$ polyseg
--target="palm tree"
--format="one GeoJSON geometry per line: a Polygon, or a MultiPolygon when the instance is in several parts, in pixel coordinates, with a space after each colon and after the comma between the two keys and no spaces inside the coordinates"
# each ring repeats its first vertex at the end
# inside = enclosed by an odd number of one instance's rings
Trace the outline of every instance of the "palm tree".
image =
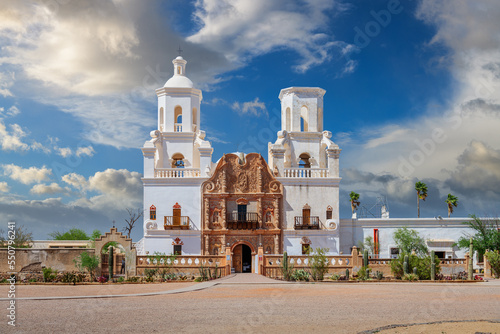
{"type": "Polygon", "coordinates": [[[452,195],[453,194],[448,194],[448,196],[446,200],[444,201],[447,203],[448,207],[448,217],[450,217],[453,212],[453,206],[456,207],[457,207],[458,203],[458,199],[457,197],[452,195]]]}
{"type": "Polygon", "coordinates": [[[415,185],[415,189],[417,192],[417,205],[418,219],[420,216],[420,207],[419,202],[421,198],[424,202],[427,196],[427,186],[425,183],[418,181],[415,185]]]}
{"type": "Polygon", "coordinates": [[[360,195],[357,193],[353,191],[351,191],[350,195],[350,199],[352,212],[354,215],[354,212],[360,204],[359,199],[360,195]]]}

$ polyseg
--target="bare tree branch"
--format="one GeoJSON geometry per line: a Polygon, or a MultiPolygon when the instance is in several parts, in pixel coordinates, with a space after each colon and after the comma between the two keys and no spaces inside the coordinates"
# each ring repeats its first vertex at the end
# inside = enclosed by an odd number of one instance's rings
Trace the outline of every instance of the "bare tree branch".
{"type": "Polygon", "coordinates": [[[137,212],[135,212],[133,208],[132,210],[128,208],[126,209],[129,215],[129,219],[125,219],[126,225],[123,229],[123,233],[124,231],[126,233],[128,238],[130,238],[131,232],[137,220],[141,218],[143,214],[143,210],[141,208],[137,208],[137,212]]]}

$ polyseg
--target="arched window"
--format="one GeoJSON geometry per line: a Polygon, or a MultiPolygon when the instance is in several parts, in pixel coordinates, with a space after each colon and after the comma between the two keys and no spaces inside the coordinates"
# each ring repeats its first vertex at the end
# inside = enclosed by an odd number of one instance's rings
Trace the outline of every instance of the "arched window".
{"type": "Polygon", "coordinates": [[[159,124],[160,122],[159,127],[160,131],[163,131],[164,127],[164,109],[165,108],[161,107],[159,113],[160,113],[159,118],[159,124]]]}
{"type": "Polygon", "coordinates": [[[310,160],[310,156],[306,153],[302,153],[299,157],[300,159],[299,164],[299,168],[311,168],[310,160]]]}
{"type": "Polygon", "coordinates": [[[156,208],[153,204],[150,208],[150,220],[156,220],[156,208]]]}
{"type": "Polygon", "coordinates": [[[179,65],[177,68],[177,74],[183,74],[181,72],[181,68],[179,65]]]}
{"type": "Polygon", "coordinates": [[[197,128],[197,109],[195,108],[193,108],[192,113],[193,132],[196,132],[197,128]]]}
{"type": "Polygon", "coordinates": [[[300,113],[301,119],[301,131],[306,132],[308,132],[308,128],[309,112],[307,107],[305,106],[304,105],[301,109],[301,115],[300,113]]]}
{"type": "Polygon", "coordinates": [[[291,131],[291,112],[290,108],[287,108],[286,111],[285,120],[286,118],[285,130],[287,131],[291,131]]]}
{"type": "Polygon", "coordinates": [[[326,217],[327,221],[328,219],[332,219],[333,208],[330,206],[328,206],[326,212],[326,217]]]}
{"type": "Polygon", "coordinates": [[[182,132],[182,109],[180,106],[176,106],[174,110],[174,121],[175,125],[174,126],[174,131],[177,132],[182,132]]]}
{"type": "Polygon", "coordinates": [[[182,154],[178,153],[177,153],[172,156],[172,168],[184,168],[184,158],[182,154]]]}

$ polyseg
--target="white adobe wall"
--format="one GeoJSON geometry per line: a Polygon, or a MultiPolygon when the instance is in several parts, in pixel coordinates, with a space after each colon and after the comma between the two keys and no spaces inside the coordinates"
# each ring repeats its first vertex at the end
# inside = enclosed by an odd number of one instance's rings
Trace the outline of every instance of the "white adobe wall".
{"type": "MultiPolygon", "coordinates": [[[[467,234],[473,234],[473,231],[461,222],[470,220],[470,218],[445,218],[441,219],[429,218],[399,219],[392,218],[388,219],[360,219],[356,220],[346,219],[342,219],[340,223],[341,229],[341,249],[345,254],[349,252],[352,246],[357,246],[359,241],[363,241],[368,236],[374,237],[374,228],[379,230],[380,258],[390,258],[390,248],[395,246],[393,239],[394,232],[398,229],[405,226],[418,232],[420,236],[427,240],[453,240],[457,242],[459,238],[467,234]]],[[[448,255],[451,251],[454,257],[463,258],[468,250],[459,249],[456,247],[429,247],[429,250],[442,251],[446,251],[448,255]]]]}
{"type": "Polygon", "coordinates": [[[326,215],[327,207],[330,206],[333,208],[332,219],[338,226],[339,220],[338,210],[339,200],[339,195],[338,180],[326,178],[304,178],[298,179],[276,178],[284,185],[284,194],[283,209],[285,216],[284,224],[283,228],[294,230],[294,220],[295,216],[302,216],[302,209],[306,203],[311,207],[311,216],[318,216],[322,224],[326,226],[326,215]]]}
{"type": "Polygon", "coordinates": [[[338,227],[336,230],[287,230],[283,232],[284,246],[284,250],[287,251],[288,255],[302,255],[302,246],[301,242],[303,237],[307,237],[311,242],[310,246],[313,250],[320,247],[329,249],[328,255],[340,255],[340,235],[338,227]]]}
{"type": "Polygon", "coordinates": [[[173,247],[172,243],[174,243],[176,238],[179,238],[183,244],[182,247],[182,255],[201,255],[201,231],[190,231],[174,230],[169,232],[169,234],[164,234],[168,231],[159,231],[153,235],[147,235],[143,237],[143,248],[144,254],[152,255],[157,252],[169,255],[173,253],[173,247]]]}

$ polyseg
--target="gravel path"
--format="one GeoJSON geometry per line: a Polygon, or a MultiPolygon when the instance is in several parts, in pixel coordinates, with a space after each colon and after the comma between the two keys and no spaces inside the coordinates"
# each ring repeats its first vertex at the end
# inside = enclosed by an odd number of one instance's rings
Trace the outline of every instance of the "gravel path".
{"type": "MultiPolygon", "coordinates": [[[[14,328],[6,325],[7,301],[0,301],[0,309],[5,315],[0,318],[0,333],[146,333],[192,332],[214,333],[239,332],[256,333],[310,332],[327,333],[356,333],[394,324],[409,324],[451,320],[500,320],[500,281],[474,284],[372,284],[278,284],[274,281],[253,282],[250,276],[237,275],[221,281],[216,285],[203,290],[183,293],[142,297],[101,298],[57,300],[21,300],[17,302],[16,319],[18,325],[14,328]]],[[[167,287],[173,289],[174,283],[165,284],[125,286],[136,292],[167,287]]],[[[490,332],[498,331],[494,324],[482,323],[483,332],[491,326],[490,332]]],[[[0,293],[6,295],[6,290],[1,288],[0,293]]],[[[43,290],[45,286],[31,286],[43,290]]]]}

